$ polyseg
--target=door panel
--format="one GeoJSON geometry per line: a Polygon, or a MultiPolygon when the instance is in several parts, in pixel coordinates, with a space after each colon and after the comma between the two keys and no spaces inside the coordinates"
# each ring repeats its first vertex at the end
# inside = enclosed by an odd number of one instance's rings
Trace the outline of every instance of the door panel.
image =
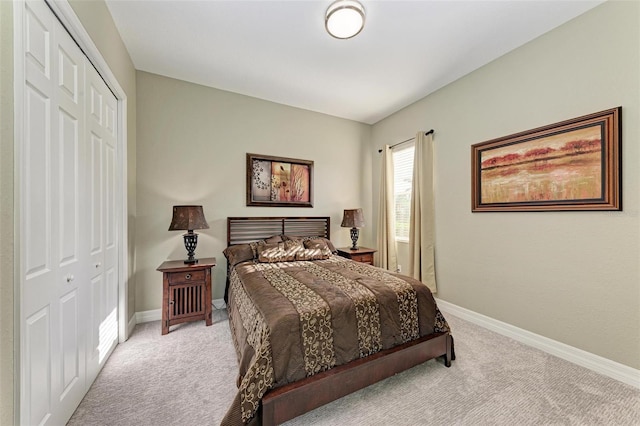
{"type": "MultiPolygon", "coordinates": [[[[115,211],[115,184],[116,186],[115,176],[116,168],[115,147],[107,142],[105,149],[105,166],[104,170],[105,174],[105,202],[106,206],[105,217],[105,249],[109,251],[114,249],[116,244],[115,221],[116,217],[114,213],[115,211]]],[[[111,254],[108,252],[107,256],[111,254]]]]}
{"type": "Polygon", "coordinates": [[[53,21],[52,16],[46,14],[42,7],[45,5],[31,2],[30,4],[26,4],[25,29],[25,49],[26,63],[36,68],[35,72],[40,74],[48,79],[50,76],[50,53],[51,35],[50,30],[53,21]]]}
{"type": "Polygon", "coordinates": [[[89,346],[87,354],[88,359],[87,370],[88,377],[96,376],[99,371],[99,360],[100,337],[100,327],[101,319],[104,315],[102,300],[104,299],[104,282],[101,273],[91,279],[91,305],[90,321],[91,327],[89,331],[89,346]]]}
{"type": "Polygon", "coordinates": [[[91,187],[90,191],[91,213],[91,223],[90,227],[91,231],[91,256],[94,257],[102,255],[102,202],[103,198],[102,193],[102,139],[92,131],[89,136],[91,155],[90,177],[91,187]]]}
{"type": "Polygon", "coordinates": [[[28,386],[23,393],[23,407],[28,408],[22,414],[23,424],[43,424],[51,415],[51,374],[50,351],[50,315],[49,306],[45,306],[26,319],[24,328],[25,344],[23,358],[27,363],[26,376],[23,380],[28,386]]]}
{"type": "Polygon", "coordinates": [[[117,106],[115,98],[96,71],[88,68],[86,75],[86,91],[89,95],[86,109],[88,142],[91,153],[90,172],[91,234],[91,269],[93,298],[91,320],[94,328],[91,333],[91,343],[88,349],[87,370],[89,380],[93,380],[117,343],[117,293],[118,289],[117,276],[118,267],[117,208],[115,196],[117,168],[117,146],[115,114],[117,106]]]}
{"type": "Polygon", "coordinates": [[[79,216],[79,179],[78,160],[79,156],[78,149],[79,124],[77,118],[72,116],[61,108],[59,114],[59,120],[61,140],[60,171],[60,187],[59,192],[60,210],[60,234],[65,237],[60,239],[60,267],[66,266],[79,261],[79,229],[80,225],[79,216]]]}
{"type": "Polygon", "coordinates": [[[65,395],[70,392],[73,386],[79,379],[81,375],[80,368],[81,364],[80,359],[80,353],[75,349],[80,346],[78,329],[80,322],[78,295],[77,290],[73,290],[60,299],[61,311],[62,339],[62,394],[65,395]]]}
{"type": "Polygon", "coordinates": [[[24,156],[23,165],[25,174],[30,177],[23,193],[23,202],[26,244],[26,253],[24,257],[27,280],[34,279],[39,275],[50,272],[51,225],[50,218],[47,213],[51,210],[49,171],[49,134],[50,128],[49,99],[46,95],[27,85],[25,100],[25,120],[27,129],[24,140],[24,156]]]}

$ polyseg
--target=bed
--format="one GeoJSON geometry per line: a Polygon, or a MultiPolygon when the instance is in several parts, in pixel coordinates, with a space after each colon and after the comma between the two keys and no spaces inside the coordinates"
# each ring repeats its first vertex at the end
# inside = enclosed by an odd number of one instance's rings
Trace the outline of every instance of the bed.
{"type": "Polygon", "coordinates": [[[227,222],[227,248],[224,253],[229,261],[225,296],[228,306],[230,328],[239,363],[238,391],[222,425],[257,424],[278,424],[433,358],[441,357],[448,368],[455,357],[449,326],[439,310],[428,288],[417,280],[337,256],[330,239],[330,217],[228,217],[227,222]]]}

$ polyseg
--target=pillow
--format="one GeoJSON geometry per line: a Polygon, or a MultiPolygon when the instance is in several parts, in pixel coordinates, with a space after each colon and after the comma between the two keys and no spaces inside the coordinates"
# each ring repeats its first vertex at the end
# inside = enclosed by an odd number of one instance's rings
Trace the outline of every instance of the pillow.
{"type": "Polygon", "coordinates": [[[244,261],[254,259],[253,250],[249,244],[240,244],[227,247],[223,252],[223,253],[229,262],[229,266],[232,267],[244,261]]]}
{"type": "Polygon", "coordinates": [[[319,239],[323,240],[326,244],[328,248],[333,254],[337,254],[337,250],[331,241],[332,240],[323,237],[319,237],[319,239]]]}
{"type": "Polygon", "coordinates": [[[324,242],[309,243],[309,248],[305,248],[302,241],[294,240],[287,240],[281,243],[263,244],[256,245],[258,252],[258,261],[263,263],[286,262],[297,260],[313,260],[326,259],[330,257],[331,253],[324,242]]]}
{"type": "Polygon", "coordinates": [[[258,246],[264,244],[270,244],[282,242],[284,241],[281,235],[274,235],[266,239],[255,242],[250,243],[249,246],[250,246],[253,253],[253,257],[254,259],[258,259],[258,246]]]}
{"type": "Polygon", "coordinates": [[[283,242],[284,240],[281,235],[274,235],[270,237],[263,240],[266,244],[275,243],[283,242]]]}
{"type": "Polygon", "coordinates": [[[282,236],[285,240],[292,240],[305,242],[311,240],[320,240],[324,241],[331,253],[337,253],[337,250],[333,244],[330,240],[324,237],[314,236],[290,236],[284,235],[282,236]]]}
{"type": "Polygon", "coordinates": [[[263,263],[282,262],[292,261],[295,260],[295,255],[296,251],[302,249],[302,247],[287,247],[286,242],[278,242],[280,243],[260,244],[257,246],[258,254],[258,261],[263,263]]]}
{"type": "Polygon", "coordinates": [[[295,258],[298,252],[303,251],[305,248],[302,241],[292,240],[286,240],[284,241],[285,249],[286,254],[295,258]]]}
{"type": "Polygon", "coordinates": [[[327,244],[324,238],[317,238],[305,241],[304,240],[304,245],[305,249],[297,252],[296,255],[296,260],[315,260],[328,259],[332,253],[327,244]]]}

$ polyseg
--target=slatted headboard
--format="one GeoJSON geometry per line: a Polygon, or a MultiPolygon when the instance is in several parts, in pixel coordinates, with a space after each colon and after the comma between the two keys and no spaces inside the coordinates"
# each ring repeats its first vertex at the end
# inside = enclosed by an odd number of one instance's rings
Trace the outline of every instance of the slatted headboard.
{"type": "Polygon", "coordinates": [[[227,246],[239,244],[244,244],[261,240],[271,236],[280,234],[294,236],[319,236],[330,238],[330,217],[227,217],[227,246]]]}
{"type": "MultiPolygon", "coordinates": [[[[265,239],[274,235],[307,236],[321,236],[326,238],[330,238],[330,217],[227,217],[227,246],[241,244],[245,244],[265,239]]],[[[229,269],[227,265],[227,276],[224,299],[228,304],[229,276],[229,269]]]]}

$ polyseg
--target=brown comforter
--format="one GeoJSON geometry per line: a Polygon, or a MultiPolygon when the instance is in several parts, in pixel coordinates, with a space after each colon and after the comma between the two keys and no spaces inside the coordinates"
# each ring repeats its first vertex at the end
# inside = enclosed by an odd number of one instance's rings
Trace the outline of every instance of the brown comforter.
{"type": "Polygon", "coordinates": [[[229,321],[239,362],[238,393],[222,424],[227,425],[247,423],[254,419],[263,395],[270,389],[299,380],[325,370],[432,333],[449,331],[449,327],[437,307],[430,291],[424,284],[411,278],[335,256],[326,260],[271,263],[243,262],[231,269],[229,295],[229,321]]]}

